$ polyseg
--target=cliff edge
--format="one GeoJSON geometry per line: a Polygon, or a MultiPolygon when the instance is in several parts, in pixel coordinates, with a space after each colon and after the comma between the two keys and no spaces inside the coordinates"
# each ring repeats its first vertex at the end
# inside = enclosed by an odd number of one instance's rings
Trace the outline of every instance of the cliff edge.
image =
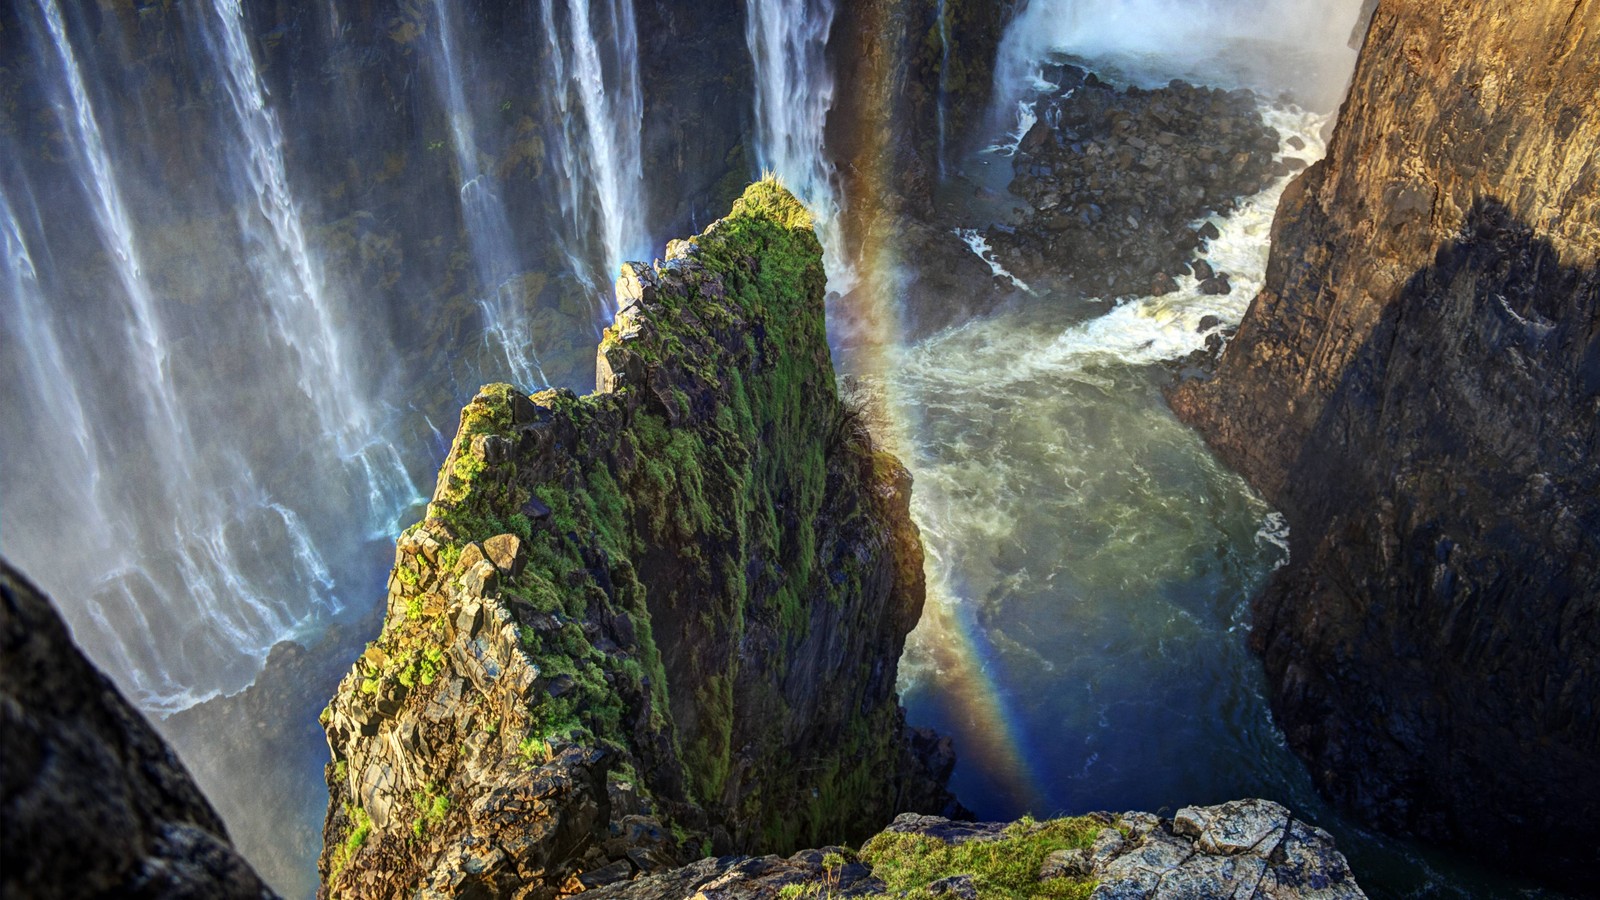
{"type": "Polygon", "coordinates": [[[156,898],[270,898],[275,896],[232,846],[222,822],[174,753],[150,724],[81,653],[49,600],[8,564],[0,560],[0,804],[5,836],[0,849],[0,896],[42,898],[101,897],[156,898]]]}
{"type": "Polygon", "coordinates": [[[508,385],[486,386],[466,408],[425,519],[399,538],[383,631],[357,661],[323,716],[333,757],[327,771],[330,797],[321,865],[325,895],[551,897],[660,870],[713,851],[776,850],[864,837],[900,812],[945,807],[938,740],[907,731],[894,689],[898,658],[923,604],[921,543],[908,512],[910,477],[838,398],[823,322],[824,275],[810,217],[792,196],[770,180],[749,187],[730,214],[690,241],[673,241],[664,263],[626,265],[618,282],[619,311],[599,346],[596,393],[581,398],[562,390],[526,396],[508,385]]]}
{"type": "Polygon", "coordinates": [[[1461,843],[1542,874],[1573,878],[1600,862],[1600,668],[1600,278],[1595,273],[1600,244],[1600,112],[1600,2],[1551,0],[1502,8],[1385,0],[1377,5],[1327,157],[1289,187],[1276,218],[1267,280],[1211,379],[1180,384],[1171,402],[1236,467],[1283,509],[1292,527],[1292,559],[1256,601],[1253,641],[1266,660],[1277,719],[1324,791],[1388,829],[1461,843]]]}

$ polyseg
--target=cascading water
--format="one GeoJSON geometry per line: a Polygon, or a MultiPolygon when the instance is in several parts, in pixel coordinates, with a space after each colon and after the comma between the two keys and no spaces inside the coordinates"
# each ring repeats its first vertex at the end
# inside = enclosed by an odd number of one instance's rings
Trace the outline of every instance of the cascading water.
{"type": "Polygon", "coordinates": [[[454,19],[455,4],[444,0],[434,0],[438,34],[432,42],[434,81],[449,117],[451,143],[458,169],[459,198],[482,296],[478,301],[485,320],[486,334],[515,382],[528,390],[548,385],[537,355],[528,312],[512,282],[523,268],[512,242],[513,234],[495,176],[480,167],[474,120],[463,87],[464,62],[460,57],[454,19]]]}
{"type": "Polygon", "coordinates": [[[574,231],[567,235],[568,255],[575,274],[591,286],[599,305],[599,324],[608,325],[615,311],[611,284],[623,261],[649,257],[652,246],[643,212],[647,207],[642,155],[643,96],[639,82],[637,29],[632,0],[608,0],[594,4],[584,0],[542,0],[540,21],[548,58],[547,90],[557,117],[556,154],[567,188],[560,201],[574,231]]]}
{"type": "Polygon", "coordinates": [[[747,0],[746,38],[755,68],[755,145],[757,162],[762,171],[775,173],[812,211],[823,250],[830,291],[845,294],[856,284],[857,276],[844,243],[841,196],[833,166],[828,160],[824,144],[824,126],[836,89],[824,53],[836,10],[833,0],[747,0]]]}
{"type": "Polygon", "coordinates": [[[339,612],[333,575],[322,553],[331,542],[313,535],[308,523],[326,521],[333,509],[366,521],[362,534],[385,531],[416,492],[393,449],[375,438],[381,426],[364,394],[289,188],[280,134],[249,52],[238,2],[219,0],[192,13],[226,99],[221,128],[229,175],[221,181],[237,226],[237,265],[247,278],[206,280],[162,257],[153,265],[141,230],[150,219],[146,168],[125,151],[96,92],[97,59],[81,55],[72,22],[55,0],[39,0],[23,18],[35,45],[54,66],[36,73],[64,135],[65,163],[78,188],[58,187],[49,202],[54,217],[80,203],[93,227],[69,233],[37,213],[27,153],[15,153],[4,173],[5,277],[13,311],[6,329],[9,425],[0,459],[5,552],[58,596],[77,638],[144,707],[166,712],[248,684],[271,646],[315,617],[339,612]],[[209,298],[204,308],[174,295],[209,298]],[[283,450],[266,436],[282,431],[283,450]]]}
{"type": "Polygon", "coordinates": [[[948,87],[950,64],[950,38],[947,0],[939,0],[936,14],[941,53],[936,110],[937,136],[936,156],[938,175],[942,178],[947,174],[946,156],[948,87]]]}
{"type": "Polygon", "coordinates": [[[315,411],[320,433],[332,442],[336,454],[356,467],[366,484],[369,530],[380,535],[393,529],[395,514],[418,494],[393,446],[381,440],[367,392],[358,382],[323,274],[309,247],[299,209],[288,180],[281,127],[270,106],[248,42],[240,0],[213,0],[205,25],[211,56],[218,66],[237,124],[232,161],[238,196],[255,200],[237,204],[240,228],[254,252],[251,267],[260,283],[260,292],[269,304],[277,339],[290,348],[297,363],[298,386],[315,411]]]}
{"type": "MultiPolygon", "coordinates": [[[[272,633],[283,634],[293,623],[287,609],[247,590],[225,533],[230,523],[217,503],[195,496],[183,467],[194,454],[189,419],[168,358],[169,342],[134,241],[132,223],[64,20],[55,0],[41,0],[40,12],[68,94],[58,111],[71,146],[73,162],[88,196],[101,239],[114,266],[126,306],[126,372],[144,411],[135,441],[151,473],[143,476],[96,466],[87,478],[91,484],[105,478],[114,485],[98,526],[79,535],[98,544],[100,583],[79,586],[79,591],[96,598],[76,622],[80,639],[116,661],[136,694],[150,706],[181,705],[206,690],[203,678],[238,664],[238,654],[261,654],[272,633]],[[132,527],[124,511],[137,504],[156,507],[173,532],[160,537],[132,527]],[[146,553],[157,554],[162,568],[184,587],[182,595],[147,572],[146,553]],[[153,492],[141,489],[150,482],[159,485],[153,492]]],[[[34,390],[47,395],[51,385],[37,382],[34,390]]],[[[103,444],[107,436],[95,433],[88,440],[103,444]]],[[[254,485],[236,485],[249,493],[254,485]]]]}

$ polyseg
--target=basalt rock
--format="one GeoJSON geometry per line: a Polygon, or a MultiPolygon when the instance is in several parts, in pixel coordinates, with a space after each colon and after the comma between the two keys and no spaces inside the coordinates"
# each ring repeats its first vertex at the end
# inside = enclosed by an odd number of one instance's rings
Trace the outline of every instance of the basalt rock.
{"type": "Polygon", "coordinates": [[[1268,899],[1355,900],[1364,896],[1329,834],[1292,817],[1284,807],[1266,800],[1243,800],[1210,807],[1184,807],[1171,820],[1140,812],[1094,814],[1045,822],[977,823],[906,814],[863,845],[859,853],[838,846],[804,851],[787,858],[725,856],[594,892],[594,900],[678,900],[688,897],[746,900],[780,897],[931,897],[936,898],[1025,897],[1081,897],[1096,900],[1245,897],[1268,899]]]}
{"type": "Polygon", "coordinates": [[[504,384],[485,387],[466,408],[425,518],[398,540],[383,631],[355,663],[323,717],[334,759],[327,768],[330,797],[321,867],[325,895],[546,897],[658,871],[714,851],[790,851],[809,844],[862,838],[900,811],[946,808],[939,741],[909,735],[894,690],[897,659],[923,605],[922,545],[909,516],[909,475],[838,398],[823,322],[823,271],[810,217],[785,190],[768,181],[751,187],[726,217],[692,240],[672,242],[665,263],[625,265],[618,287],[619,312],[599,347],[595,394],[547,391],[529,397],[504,384]]]}
{"type": "Polygon", "coordinates": [[[1373,12],[1354,80],[1326,158],[1292,183],[1277,214],[1267,278],[1211,380],[1185,383],[1172,394],[1173,407],[1283,510],[1292,527],[1292,557],[1256,602],[1253,642],[1266,659],[1276,717],[1324,791],[1386,829],[1464,844],[1489,857],[1589,887],[1600,855],[1600,539],[1600,180],[1600,119],[1593,102],[1600,85],[1600,4],[1545,1],[1497,9],[1384,0],[1373,12]]]}
{"type": "MultiPolygon", "coordinates": [[[[1203,216],[1230,212],[1240,198],[1257,192],[1288,170],[1286,162],[1274,171],[1280,136],[1262,121],[1254,95],[1245,90],[1229,92],[1176,81],[1154,91],[1133,87],[1119,90],[1078,67],[1062,65],[1046,72],[1058,86],[1037,102],[1038,120],[1021,139],[1013,159],[1014,177],[1009,189],[1030,204],[1014,227],[990,229],[986,236],[1004,266],[1027,282],[1055,278],[1088,295],[1107,296],[1151,293],[1161,277],[1178,271],[1217,234],[1193,223],[1203,216]]],[[[1223,282],[1213,285],[1212,292],[1225,292],[1223,282]]]]}
{"type": "Polygon", "coordinates": [[[274,896],[232,846],[222,822],[171,749],[114,685],[81,654],[51,603],[9,565],[0,560],[0,786],[5,838],[0,851],[0,893],[8,897],[269,898],[274,896]]]}

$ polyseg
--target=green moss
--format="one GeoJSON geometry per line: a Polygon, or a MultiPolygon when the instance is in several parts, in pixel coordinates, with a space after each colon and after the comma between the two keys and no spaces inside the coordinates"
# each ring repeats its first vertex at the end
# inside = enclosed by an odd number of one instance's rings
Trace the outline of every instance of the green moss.
{"type": "Polygon", "coordinates": [[[437,788],[434,783],[430,782],[424,785],[424,790],[413,793],[413,800],[418,815],[412,820],[412,834],[419,840],[425,839],[429,832],[437,830],[444,823],[451,806],[447,792],[437,788]]]}
{"type": "MultiPolygon", "coordinates": [[[[898,724],[859,716],[846,740],[823,757],[780,767],[755,795],[744,784],[738,810],[721,810],[736,749],[767,766],[784,737],[734,720],[739,691],[753,692],[764,709],[782,709],[778,688],[749,682],[741,647],[752,632],[770,646],[760,664],[774,672],[805,638],[817,608],[839,608],[862,586],[863,564],[838,548],[837,526],[850,522],[863,491],[860,447],[841,454],[835,437],[846,414],[837,397],[823,319],[825,276],[810,214],[770,179],[749,187],[728,216],[691,242],[690,259],[665,265],[648,320],[626,338],[609,328],[601,345],[639,364],[617,392],[580,397],[556,389],[532,395],[538,425],[515,427],[511,408],[522,403],[510,385],[487,385],[465,408],[424,527],[441,542],[436,573],[402,564],[399,583],[420,591],[386,627],[379,653],[360,665],[363,690],[419,692],[438,677],[450,628],[442,612],[466,545],[508,532],[521,537],[527,562],[520,576],[497,582],[522,650],[545,678],[570,677],[568,690],[507,720],[505,742],[524,766],[543,764],[556,737],[629,747],[643,728],[666,749],[649,764],[679,756],[685,767],[672,781],[689,785],[689,797],[740,823],[741,833],[769,835],[768,847],[793,847],[844,822],[856,822],[867,798],[882,795],[897,763],[898,724]],[[693,722],[672,722],[668,673],[655,635],[667,615],[676,677],[692,692],[693,722]],[[598,650],[589,637],[595,623],[628,621],[635,639],[629,647],[598,650]],[[521,511],[535,496],[550,512],[534,521],[521,511]],[[637,571],[647,566],[653,575],[648,592],[637,571]]],[[[418,836],[434,826],[419,815],[418,836]]]]}
{"type": "Polygon", "coordinates": [[[372,824],[370,817],[364,809],[353,804],[346,804],[345,813],[352,826],[343,842],[337,846],[330,862],[329,882],[335,880],[352,858],[365,844],[371,832],[372,824]]]}
{"type": "Polygon", "coordinates": [[[927,889],[930,883],[957,874],[971,875],[980,896],[1000,900],[1035,898],[1088,898],[1097,884],[1091,879],[1059,878],[1041,881],[1037,877],[1045,858],[1054,850],[1088,848],[1104,823],[1089,817],[1055,819],[1041,824],[1026,818],[1008,827],[999,840],[971,840],[955,845],[926,836],[883,831],[862,847],[860,857],[888,887],[890,893],[913,899],[934,897],[927,889]]]}

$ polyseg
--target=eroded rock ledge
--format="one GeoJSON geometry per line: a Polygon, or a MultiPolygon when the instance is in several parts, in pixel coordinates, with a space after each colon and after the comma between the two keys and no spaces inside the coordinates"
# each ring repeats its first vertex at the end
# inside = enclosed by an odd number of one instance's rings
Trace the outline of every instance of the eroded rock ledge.
{"type": "Polygon", "coordinates": [[[1091,898],[1095,900],[1142,900],[1167,897],[1350,900],[1365,897],[1327,833],[1293,818],[1284,807],[1266,800],[1243,800],[1210,807],[1184,807],[1169,821],[1144,812],[1102,813],[1044,822],[972,823],[906,813],[855,852],[839,846],[803,851],[784,859],[776,856],[706,859],[674,871],[599,890],[591,895],[596,900],[752,900],[886,896],[959,900],[979,898],[1091,898]]]}
{"type": "Polygon", "coordinates": [[[1589,888],[1600,859],[1600,539],[1600,232],[1600,114],[1600,3],[1546,0],[1502,8],[1386,0],[1377,5],[1327,157],[1289,187],[1277,214],[1267,278],[1212,380],[1186,383],[1173,396],[1173,408],[1284,511],[1292,527],[1292,559],[1256,602],[1253,640],[1266,659],[1276,718],[1324,791],[1386,828],[1464,844],[1506,863],[1589,888]]]}
{"type": "Polygon", "coordinates": [[[767,181],[748,189],[729,215],[689,242],[673,242],[664,263],[627,265],[617,287],[620,309],[599,350],[597,392],[582,398],[560,390],[527,396],[504,384],[485,387],[466,408],[425,519],[398,540],[384,629],[345,678],[323,718],[333,756],[322,871],[325,895],[546,897],[627,879],[713,852],[792,849],[829,840],[859,840],[903,810],[938,811],[949,803],[937,740],[922,736],[917,756],[894,691],[897,660],[923,605],[922,546],[908,513],[910,477],[838,399],[823,323],[824,273],[808,213],[781,187],[767,181]]]}

